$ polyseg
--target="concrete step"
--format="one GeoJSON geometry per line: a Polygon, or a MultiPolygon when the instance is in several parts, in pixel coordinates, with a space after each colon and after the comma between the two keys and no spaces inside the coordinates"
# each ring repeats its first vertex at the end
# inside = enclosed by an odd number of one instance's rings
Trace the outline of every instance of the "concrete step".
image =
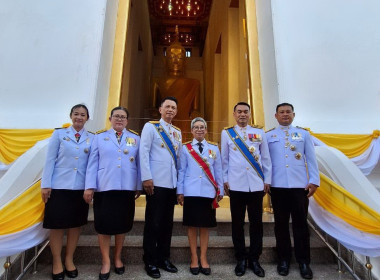
{"type": "MultiPolygon", "coordinates": [[[[177,265],[179,272],[172,274],[161,270],[161,279],[216,279],[260,279],[252,273],[252,271],[248,269],[245,275],[241,277],[236,277],[234,273],[234,264],[229,264],[225,265],[215,264],[211,262],[212,275],[208,276],[200,275],[194,276],[189,273],[189,263],[177,265]]],[[[347,273],[338,273],[336,264],[312,264],[311,267],[314,274],[314,280],[345,280],[354,279],[347,273]]],[[[148,277],[145,272],[142,264],[138,264],[134,265],[126,265],[126,273],[123,275],[118,275],[112,272],[109,279],[114,280],[130,279],[133,280],[151,280],[152,278],[148,277]]],[[[272,280],[296,280],[301,279],[297,265],[292,263],[290,267],[290,272],[288,276],[284,277],[277,274],[276,268],[275,264],[264,264],[262,265],[267,275],[262,279],[272,280]]],[[[78,280],[97,280],[100,269],[100,265],[79,264],[77,267],[79,272],[78,280]]],[[[38,264],[38,272],[34,274],[28,273],[25,275],[23,279],[32,280],[51,280],[51,266],[38,264]]]]}
{"type": "MultiPolygon", "coordinates": [[[[231,236],[210,236],[208,254],[209,261],[216,264],[232,264],[235,262],[233,246],[231,236]]],[[[101,258],[98,243],[97,236],[93,235],[81,235],[78,243],[78,247],[75,256],[75,263],[80,264],[88,264],[101,263],[101,258]]],[[[124,261],[128,264],[140,264],[142,261],[143,251],[142,246],[143,240],[143,236],[131,236],[127,235],[122,253],[124,261]]],[[[173,236],[171,247],[171,259],[178,263],[188,263],[190,258],[190,251],[187,236],[173,236]]],[[[335,262],[335,258],[323,242],[313,236],[311,239],[311,258],[314,263],[323,264],[330,264],[335,262]]],[[[263,252],[259,260],[264,263],[276,263],[275,242],[275,237],[263,237],[263,252]]],[[[51,263],[51,254],[48,247],[40,257],[39,262],[47,264],[51,263]]],[[[249,238],[246,236],[246,244],[249,245],[249,238]]],[[[111,251],[114,249],[111,246],[111,251]]],[[[114,243],[112,238],[112,245],[114,243]]]]}

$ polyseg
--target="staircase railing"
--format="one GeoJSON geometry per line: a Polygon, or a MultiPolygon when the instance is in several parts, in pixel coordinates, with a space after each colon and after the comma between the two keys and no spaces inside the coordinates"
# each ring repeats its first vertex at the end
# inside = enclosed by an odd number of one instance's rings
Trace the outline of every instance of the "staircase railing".
{"type": "MultiPolygon", "coordinates": [[[[37,272],[37,260],[40,255],[49,243],[49,240],[46,240],[40,244],[36,246],[34,246],[34,255],[31,260],[27,263],[25,263],[26,261],[26,252],[31,249],[26,250],[21,253],[19,258],[20,264],[20,272],[16,279],[16,280],[20,280],[26,273],[33,264],[33,274],[37,272]]],[[[8,280],[9,275],[11,268],[16,264],[11,262],[11,258],[12,257],[8,256],[3,266],[5,270],[4,275],[4,280],[8,280]]],[[[15,261],[17,262],[17,257],[15,261]]]]}
{"type": "Polygon", "coordinates": [[[367,276],[367,280],[373,280],[372,273],[372,265],[370,261],[370,256],[365,256],[366,263],[362,264],[355,259],[355,255],[353,251],[347,248],[338,241],[334,239],[336,242],[336,249],[329,241],[328,234],[322,231],[316,226],[313,223],[309,218],[308,223],[310,227],[325,244],[331,251],[336,257],[338,261],[338,272],[343,274],[342,266],[344,266],[348,272],[352,275],[354,279],[359,280],[363,279],[357,274],[357,270],[355,266],[357,263],[362,266],[367,276]],[[348,253],[349,251],[351,265],[343,258],[342,253],[342,247],[346,249],[348,253]]]}

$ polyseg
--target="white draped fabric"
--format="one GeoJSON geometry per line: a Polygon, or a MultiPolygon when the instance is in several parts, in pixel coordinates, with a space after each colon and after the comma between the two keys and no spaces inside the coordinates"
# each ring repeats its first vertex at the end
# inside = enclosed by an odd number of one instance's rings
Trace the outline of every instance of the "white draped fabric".
{"type": "Polygon", "coordinates": [[[42,221],[24,230],[14,233],[6,235],[0,235],[0,257],[4,257],[13,255],[22,252],[39,244],[46,240],[48,236],[49,230],[47,230],[42,227],[42,221]]]}
{"type": "MultiPolygon", "coordinates": [[[[378,163],[380,159],[380,137],[372,140],[372,142],[370,146],[365,152],[358,156],[353,158],[351,158],[351,161],[362,171],[364,175],[368,176],[372,171],[378,163]]],[[[326,146],[326,144],[314,136],[312,136],[313,142],[315,146],[326,146]]]]}
{"type": "Polygon", "coordinates": [[[380,236],[367,233],[360,231],[339,218],[330,213],[320,206],[312,197],[309,201],[309,213],[319,227],[328,234],[337,240],[348,249],[352,250],[357,253],[368,256],[372,257],[376,257],[380,256],[380,236]]]}

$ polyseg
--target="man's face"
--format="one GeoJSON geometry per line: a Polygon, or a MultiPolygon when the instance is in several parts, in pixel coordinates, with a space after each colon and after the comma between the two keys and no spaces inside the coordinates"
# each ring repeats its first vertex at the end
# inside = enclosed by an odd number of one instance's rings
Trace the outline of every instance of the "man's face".
{"type": "Polygon", "coordinates": [[[165,100],[161,107],[159,109],[162,119],[164,119],[166,122],[171,123],[172,120],[175,116],[177,112],[177,106],[175,102],[171,100],[165,100]]]}
{"type": "Polygon", "coordinates": [[[244,105],[238,105],[235,109],[233,115],[235,119],[237,124],[242,127],[244,127],[248,124],[250,117],[250,110],[248,106],[244,105]]]}
{"type": "Polygon", "coordinates": [[[285,126],[287,126],[291,124],[292,123],[295,116],[295,114],[292,109],[291,106],[285,105],[287,106],[280,106],[277,111],[275,115],[275,117],[280,125],[285,126]]]}

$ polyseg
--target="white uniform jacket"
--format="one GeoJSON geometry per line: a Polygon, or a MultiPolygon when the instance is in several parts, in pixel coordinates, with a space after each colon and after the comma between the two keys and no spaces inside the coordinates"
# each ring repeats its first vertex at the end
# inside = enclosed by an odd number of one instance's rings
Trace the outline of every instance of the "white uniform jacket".
{"type": "Polygon", "coordinates": [[[289,125],[291,126],[281,126],[266,132],[272,163],[272,187],[285,188],[305,188],[310,182],[316,185],[320,184],[319,174],[314,147],[309,132],[301,128],[296,127],[289,125]]]}
{"type": "MultiPolygon", "coordinates": [[[[181,160],[178,178],[177,190],[177,194],[184,194],[184,196],[202,197],[215,198],[215,188],[208,178],[203,169],[197,162],[189,152],[185,144],[181,148],[180,162],[181,160]]],[[[222,166],[220,153],[217,145],[204,140],[202,141],[203,147],[203,152],[199,153],[198,141],[194,138],[191,143],[193,148],[208,165],[211,172],[220,190],[220,195],[224,195],[222,172],[222,166]]]]}
{"type": "MultiPolygon", "coordinates": [[[[177,184],[177,169],[173,158],[153,123],[149,122],[144,125],[141,136],[140,154],[141,174],[142,181],[144,181],[152,179],[154,186],[169,188],[175,188],[177,184]]],[[[164,129],[169,136],[173,144],[175,151],[175,155],[177,158],[177,165],[181,164],[178,159],[180,151],[182,147],[181,141],[182,137],[179,129],[167,123],[162,118],[159,122],[162,129],[164,129]]]]}
{"type": "Polygon", "coordinates": [[[140,137],[128,130],[124,129],[121,139],[120,144],[118,143],[115,130],[111,128],[110,130],[96,134],[92,146],[87,169],[85,189],[93,189],[98,192],[112,190],[142,190],[139,168],[139,157],[138,153],[140,141],[140,137]]]}
{"type": "Polygon", "coordinates": [[[251,165],[232,140],[225,129],[222,131],[221,138],[221,151],[223,171],[223,178],[224,182],[228,182],[231,190],[236,191],[248,192],[259,191],[263,191],[264,188],[264,182],[270,185],[271,181],[272,171],[270,155],[265,134],[263,130],[247,125],[243,130],[237,125],[234,126],[236,132],[244,141],[250,150],[251,154],[262,168],[264,176],[264,181],[259,176],[256,171],[251,165]]]}
{"type": "Polygon", "coordinates": [[[88,159],[91,149],[91,145],[94,135],[83,128],[79,133],[81,136],[79,142],[76,141],[75,134],[77,133],[72,127],[56,129],[53,133],[49,143],[45,165],[43,172],[41,184],[41,188],[63,189],[72,190],[83,190],[85,186],[85,176],[88,159]]]}

